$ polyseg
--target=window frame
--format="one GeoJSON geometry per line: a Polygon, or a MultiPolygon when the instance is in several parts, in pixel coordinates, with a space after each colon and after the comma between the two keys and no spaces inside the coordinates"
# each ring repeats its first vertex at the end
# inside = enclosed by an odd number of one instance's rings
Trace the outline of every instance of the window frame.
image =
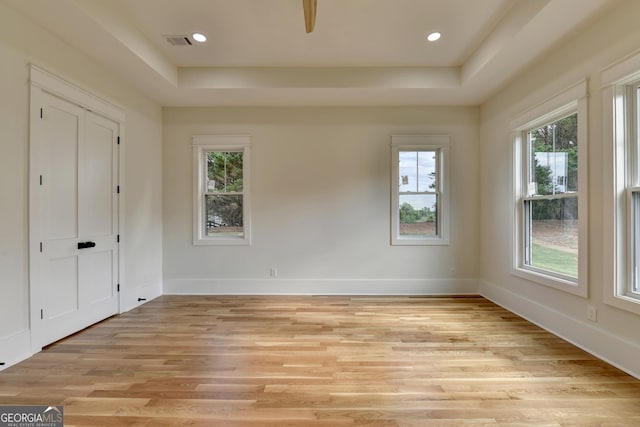
{"type": "MultiPolygon", "coordinates": [[[[537,284],[550,287],[583,297],[588,297],[588,161],[587,157],[588,147],[587,81],[583,80],[521,114],[511,121],[513,157],[513,203],[512,274],[537,284]],[[528,133],[538,128],[574,114],[578,115],[577,127],[578,139],[578,271],[577,278],[526,264],[526,247],[528,247],[528,224],[525,218],[527,200],[537,200],[529,194],[527,175],[530,161],[527,157],[529,148],[528,133]]],[[[570,196],[558,196],[555,198],[565,198],[570,196]]],[[[547,196],[539,196],[541,200],[547,196]]]]}
{"type": "Polygon", "coordinates": [[[251,229],[250,188],[251,178],[250,174],[251,168],[250,158],[251,148],[251,137],[247,135],[194,135],[192,139],[193,161],[193,245],[251,245],[251,229]],[[207,194],[207,180],[206,176],[207,170],[205,164],[207,153],[212,151],[223,152],[243,152],[242,166],[243,186],[242,194],[243,200],[243,236],[207,236],[205,232],[205,198],[207,194]]]}
{"type": "Polygon", "coordinates": [[[638,215],[634,218],[633,194],[640,194],[640,54],[636,53],[607,68],[602,72],[603,132],[603,140],[608,148],[604,150],[604,159],[606,171],[603,182],[605,202],[603,206],[604,230],[603,244],[606,254],[603,267],[603,283],[612,285],[604,286],[604,300],[606,304],[640,315],[640,292],[634,289],[634,277],[639,280],[633,266],[638,267],[639,259],[633,257],[640,249],[640,244],[634,247],[634,241],[640,240],[640,236],[636,227],[640,225],[638,215]]]}
{"type": "Polygon", "coordinates": [[[437,245],[448,245],[450,240],[449,175],[449,155],[450,137],[446,135],[392,135],[391,140],[392,155],[391,182],[391,245],[420,245],[424,246],[437,245]],[[407,237],[400,236],[400,217],[399,212],[400,206],[399,199],[402,194],[399,190],[400,185],[399,168],[399,151],[433,151],[437,152],[436,167],[436,191],[425,192],[424,194],[437,194],[437,216],[438,232],[435,236],[407,237]]]}

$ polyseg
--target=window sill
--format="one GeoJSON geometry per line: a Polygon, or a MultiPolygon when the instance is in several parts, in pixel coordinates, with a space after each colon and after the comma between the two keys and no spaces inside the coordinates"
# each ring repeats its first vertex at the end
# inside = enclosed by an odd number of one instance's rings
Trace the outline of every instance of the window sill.
{"type": "Polygon", "coordinates": [[[640,298],[631,297],[624,295],[605,295],[605,302],[606,304],[619,309],[639,315],[640,315],[640,298]]]}
{"type": "Polygon", "coordinates": [[[404,238],[402,239],[393,239],[391,243],[392,246],[447,246],[450,244],[449,239],[433,238],[430,239],[426,238],[417,238],[413,239],[409,238],[404,238]]]}
{"type": "Polygon", "coordinates": [[[243,246],[241,245],[247,246],[251,245],[251,241],[249,239],[241,238],[201,238],[193,241],[193,246],[243,246]]]}
{"type": "Polygon", "coordinates": [[[553,288],[582,297],[586,298],[588,293],[586,286],[580,286],[580,283],[575,281],[565,279],[541,272],[520,267],[512,268],[512,275],[519,277],[537,284],[553,288]]]}

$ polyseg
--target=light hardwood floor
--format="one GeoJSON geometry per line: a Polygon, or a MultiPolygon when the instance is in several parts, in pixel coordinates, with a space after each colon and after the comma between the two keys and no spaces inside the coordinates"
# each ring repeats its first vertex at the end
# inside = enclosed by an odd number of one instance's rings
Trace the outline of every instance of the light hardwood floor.
{"type": "Polygon", "coordinates": [[[640,381],[630,376],[482,298],[226,296],[164,296],[128,313],[110,319],[55,344],[30,359],[0,372],[0,404],[64,405],[66,426],[410,426],[640,426],[640,381]]]}

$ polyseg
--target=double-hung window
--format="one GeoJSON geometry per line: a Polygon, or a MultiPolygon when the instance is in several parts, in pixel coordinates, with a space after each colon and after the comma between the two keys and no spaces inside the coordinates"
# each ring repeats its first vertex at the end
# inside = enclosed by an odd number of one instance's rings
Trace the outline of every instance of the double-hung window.
{"type": "Polygon", "coordinates": [[[604,243],[605,256],[604,269],[604,283],[610,285],[605,287],[604,298],[608,304],[640,314],[640,55],[635,55],[610,67],[603,71],[603,121],[604,141],[608,148],[604,151],[606,171],[604,183],[605,200],[603,213],[605,222],[604,243]]]}
{"type": "Polygon", "coordinates": [[[193,137],[194,177],[194,201],[193,240],[195,245],[218,244],[250,244],[249,189],[250,137],[242,135],[201,135],[193,137]]]}
{"type": "Polygon", "coordinates": [[[449,140],[449,136],[433,135],[393,135],[392,140],[392,215],[391,240],[393,245],[439,245],[448,244],[449,239],[448,202],[448,182],[447,177],[449,140]]]}
{"type": "Polygon", "coordinates": [[[535,107],[516,120],[514,126],[515,170],[515,205],[514,273],[536,282],[583,296],[587,295],[586,278],[586,211],[586,83],[582,83],[542,105],[535,107]]]}
{"type": "Polygon", "coordinates": [[[626,211],[629,234],[629,241],[627,248],[629,255],[629,279],[626,288],[622,292],[630,299],[640,302],[640,130],[640,79],[625,85],[628,99],[628,121],[627,152],[626,159],[628,172],[627,183],[625,191],[627,207],[626,211]]]}

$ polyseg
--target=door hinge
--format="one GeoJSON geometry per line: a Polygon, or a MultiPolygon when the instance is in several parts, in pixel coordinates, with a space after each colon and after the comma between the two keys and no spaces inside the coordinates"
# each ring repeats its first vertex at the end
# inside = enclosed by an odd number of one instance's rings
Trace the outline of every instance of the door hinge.
{"type": "Polygon", "coordinates": [[[118,136],[117,139],[117,144],[120,145],[120,136],[118,136]]]}
{"type": "Polygon", "coordinates": [[[120,284],[117,284],[117,292],[120,292],[120,284]]]}
{"type": "Polygon", "coordinates": [[[120,241],[120,236],[118,233],[117,238],[116,240],[118,244],[120,241]]]}
{"type": "Polygon", "coordinates": [[[39,183],[41,187],[43,184],[43,175],[40,175],[39,178],[39,183]]]}
{"type": "Polygon", "coordinates": [[[120,194],[120,187],[118,184],[117,189],[117,194],[120,194]]]}
{"type": "Polygon", "coordinates": [[[40,118],[43,119],[43,108],[40,108],[40,118]]]}
{"type": "Polygon", "coordinates": [[[44,243],[40,242],[40,251],[42,254],[43,250],[43,244],[44,243]]]}
{"type": "Polygon", "coordinates": [[[43,316],[43,309],[40,310],[41,314],[40,312],[41,316],[41,319],[45,318],[43,316]]]}

